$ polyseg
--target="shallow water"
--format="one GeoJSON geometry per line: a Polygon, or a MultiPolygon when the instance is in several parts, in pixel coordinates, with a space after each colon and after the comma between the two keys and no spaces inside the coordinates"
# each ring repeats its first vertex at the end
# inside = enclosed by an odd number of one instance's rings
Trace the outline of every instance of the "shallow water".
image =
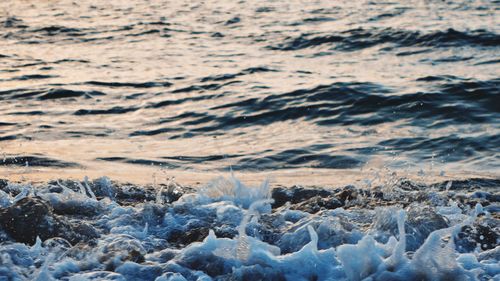
{"type": "Polygon", "coordinates": [[[128,181],[151,182],[152,174],[184,175],[186,181],[201,181],[213,174],[231,169],[249,174],[277,175],[278,182],[298,173],[305,182],[322,177],[329,181],[353,173],[352,181],[366,177],[366,171],[387,169],[415,174],[420,170],[433,175],[445,174],[460,178],[474,175],[497,176],[500,163],[498,146],[500,127],[498,54],[500,41],[497,1],[406,1],[388,2],[366,1],[206,1],[199,3],[188,1],[82,1],[7,1],[0,3],[0,147],[4,157],[0,173],[5,177],[47,180],[58,177],[109,176],[128,181]]]}

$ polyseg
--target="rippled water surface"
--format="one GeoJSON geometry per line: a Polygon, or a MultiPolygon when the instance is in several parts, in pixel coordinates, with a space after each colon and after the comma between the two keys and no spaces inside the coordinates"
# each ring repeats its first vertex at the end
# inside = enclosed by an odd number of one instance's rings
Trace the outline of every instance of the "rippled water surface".
{"type": "Polygon", "coordinates": [[[500,168],[499,146],[500,142],[499,1],[206,1],[6,1],[0,2],[0,148],[3,155],[1,175],[24,175],[54,177],[62,175],[109,175],[137,180],[160,169],[192,179],[206,173],[234,170],[248,172],[279,172],[293,176],[348,174],[389,167],[394,170],[496,175],[500,168]]]}

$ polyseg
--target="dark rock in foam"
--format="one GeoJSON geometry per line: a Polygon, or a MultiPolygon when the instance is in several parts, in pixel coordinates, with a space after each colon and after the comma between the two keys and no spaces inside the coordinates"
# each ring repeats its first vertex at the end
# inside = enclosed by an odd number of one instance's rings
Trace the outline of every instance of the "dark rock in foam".
{"type": "Polygon", "coordinates": [[[331,196],[327,197],[325,197],[315,196],[301,203],[299,203],[291,208],[291,209],[304,211],[305,212],[313,214],[318,212],[323,209],[335,209],[343,206],[344,204],[336,198],[331,196]]]}
{"type": "Polygon", "coordinates": [[[61,237],[74,244],[94,238],[98,237],[97,231],[90,225],[83,223],[73,224],[58,216],[53,213],[53,209],[48,204],[38,197],[25,197],[9,207],[0,210],[0,224],[5,231],[16,241],[31,244],[35,243],[37,237],[44,240],[54,237],[61,237]]]}

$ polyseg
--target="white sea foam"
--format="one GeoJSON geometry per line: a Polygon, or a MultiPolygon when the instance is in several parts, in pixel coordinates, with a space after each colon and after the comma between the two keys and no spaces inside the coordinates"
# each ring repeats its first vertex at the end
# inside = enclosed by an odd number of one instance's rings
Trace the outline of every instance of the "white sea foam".
{"type": "MultiPolygon", "coordinates": [[[[236,280],[256,279],[287,280],[478,280],[500,279],[499,246],[488,251],[477,250],[462,253],[456,250],[455,239],[463,226],[475,224],[479,214],[485,215],[481,204],[470,210],[464,210],[452,201],[448,206],[437,206],[437,212],[450,219],[450,226],[431,232],[414,253],[407,251],[409,234],[405,228],[407,211],[399,207],[388,207],[372,210],[338,208],[332,211],[327,210],[314,214],[290,209],[290,204],[271,210],[270,190],[267,183],[255,188],[247,187],[233,177],[228,179],[218,178],[196,194],[185,194],[173,204],[164,204],[155,194],[150,202],[142,202],[126,205],[111,200],[112,194],[109,180],[97,180],[97,184],[83,183],[81,193],[60,184],[61,190],[52,193],[50,188],[39,188],[36,193],[57,210],[62,206],[88,210],[93,209],[99,212],[91,215],[66,215],[74,222],[85,221],[98,230],[100,237],[91,242],[71,246],[61,238],[49,239],[43,242],[38,238],[33,246],[13,242],[9,237],[0,244],[0,280],[69,280],[73,281],[104,280],[225,280],[230,277],[236,280]],[[183,244],[186,238],[204,228],[209,233],[202,241],[183,244]],[[95,195],[98,185],[106,190],[101,197],[95,195]],[[370,227],[363,221],[376,220],[370,227]],[[385,239],[383,233],[392,233],[385,239]]],[[[0,206],[4,208],[35,192],[31,186],[24,186],[16,197],[0,190],[0,206]]]]}

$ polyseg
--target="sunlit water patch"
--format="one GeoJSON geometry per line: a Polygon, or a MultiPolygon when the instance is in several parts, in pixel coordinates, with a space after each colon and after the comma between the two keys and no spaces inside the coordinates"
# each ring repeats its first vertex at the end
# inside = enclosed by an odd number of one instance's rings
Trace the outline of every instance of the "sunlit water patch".
{"type": "MultiPolygon", "coordinates": [[[[0,172],[8,177],[21,174],[30,179],[43,172],[46,178],[57,177],[60,172],[79,178],[89,173],[98,176],[109,175],[116,165],[130,173],[139,168],[148,180],[162,167],[176,173],[180,171],[215,173],[232,169],[247,172],[326,170],[357,171],[388,166],[395,170],[409,170],[415,173],[435,164],[447,173],[455,172],[466,177],[477,175],[490,177],[498,174],[499,112],[498,48],[499,44],[498,3],[487,1],[403,1],[391,2],[369,1],[274,1],[245,2],[207,1],[200,3],[167,0],[90,3],[62,1],[3,1],[0,6],[0,151],[8,160],[0,164],[0,172]],[[21,170],[20,162],[33,166],[32,170],[21,170]]],[[[113,178],[130,180],[117,173],[113,178]]]]}

